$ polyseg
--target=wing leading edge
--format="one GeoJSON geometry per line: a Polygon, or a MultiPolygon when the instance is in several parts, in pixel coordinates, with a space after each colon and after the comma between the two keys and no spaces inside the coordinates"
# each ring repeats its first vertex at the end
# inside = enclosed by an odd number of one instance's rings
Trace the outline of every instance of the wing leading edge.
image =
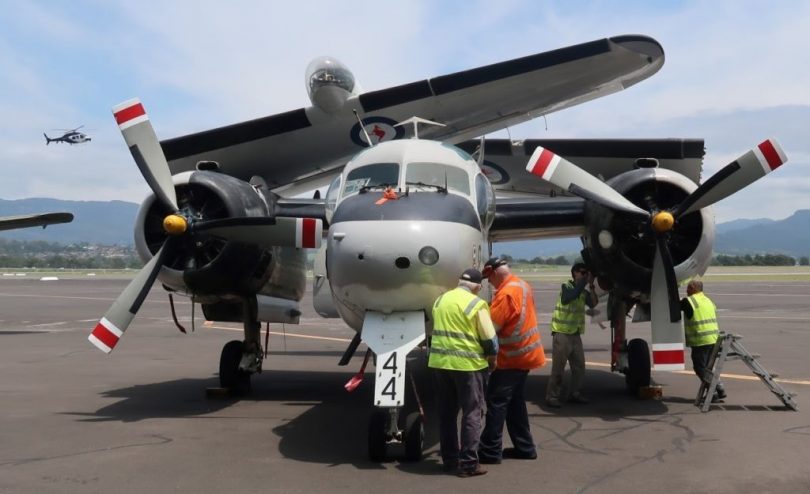
{"type": "MultiPolygon", "coordinates": [[[[420,137],[456,143],[627,88],[657,72],[664,62],[663,48],[654,39],[636,34],[598,40],[355,96],[336,114],[328,116],[313,106],[162,141],[162,146],[173,174],[194,169],[198,161],[218,161],[224,173],[246,180],[255,174],[264,177],[270,187],[275,189],[303,180],[312,179],[341,167],[348,158],[367,145],[359,136],[360,129],[351,110],[361,111],[366,124],[377,122],[382,126],[398,122],[415,115],[445,124],[445,127],[429,129],[420,137]]],[[[404,137],[400,131],[394,138],[404,137]]]]}
{"type": "Polygon", "coordinates": [[[0,231],[39,226],[44,227],[51,224],[70,223],[73,219],[73,214],[65,212],[60,212],[56,213],[50,213],[14,216],[0,217],[0,231]]]}

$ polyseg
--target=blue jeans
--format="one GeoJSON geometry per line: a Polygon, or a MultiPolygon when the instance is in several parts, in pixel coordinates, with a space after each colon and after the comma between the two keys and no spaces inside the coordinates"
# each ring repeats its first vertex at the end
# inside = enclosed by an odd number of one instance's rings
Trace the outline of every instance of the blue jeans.
{"type": "Polygon", "coordinates": [[[502,458],[502,445],[504,422],[513,445],[520,456],[533,456],[537,451],[531,434],[524,392],[525,384],[529,371],[520,369],[496,369],[491,375],[487,386],[486,399],[487,405],[486,424],[481,437],[479,456],[483,458],[498,459],[502,458]]]}

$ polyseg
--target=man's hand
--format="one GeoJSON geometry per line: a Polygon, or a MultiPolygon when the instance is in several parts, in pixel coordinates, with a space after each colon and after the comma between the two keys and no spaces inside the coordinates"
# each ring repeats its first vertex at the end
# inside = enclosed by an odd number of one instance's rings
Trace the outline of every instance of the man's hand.
{"type": "Polygon", "coordinates": [[[494,371],[496,369],[497,365],[497,356],[490,356],[488,358],[487,356],[489,372],[490,371],[494,371]]]}

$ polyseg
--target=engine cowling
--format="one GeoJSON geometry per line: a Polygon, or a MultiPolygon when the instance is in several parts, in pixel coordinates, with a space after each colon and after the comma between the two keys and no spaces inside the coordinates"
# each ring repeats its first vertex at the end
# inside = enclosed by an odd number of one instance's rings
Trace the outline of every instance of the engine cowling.
{"type": "MultiPolygon", "coordinates": [[[[193,232],[194,221],[242,217],[254,217],[269,216],[270,210],[266,197],[248,183],[230,176],[210,171],[196,171],[177,174],[173,178],[180,213],[191,219],[190,226],[192,233],[181,237],[180,244],[165,261],[158,276],[162,283],[173,290],[189,293],[202,303],[214,303],[225,300],[238,300],[247,295],[260,294],[292,300],[301,300],[305,287],[305,253],[300,249],[276,247],[266,248],[251,244],[226,240],[204,232],[193,232]]],[[[152,194],[142,204],[135,223],[135,246],[141,258],[146,262],[153,257],[167,237],[162,223],[166,213],[152,194]]]]}
{"type": "MultiPolygon", "coordinates": [[[[642,302],[648,302],[648,291],[651,284],[653,262],[656,250],[655,237],[648,223],[587,200],[584,212],[585,228],[583,257],[599,277],[601,283],[642,302]]],[[[642,209],[654,211],[672,209],[697,188],[696,184],[686,177],[674,171],[662,168],[641,168],[618,175],[607,183],[642,209]]],[[[714,216],[710,206],[678,219],[673,229],[667,233],[667,240],[672,257],[676,276],[679,281],[703,274],[709,265],[715,237],[714,216]]]]}

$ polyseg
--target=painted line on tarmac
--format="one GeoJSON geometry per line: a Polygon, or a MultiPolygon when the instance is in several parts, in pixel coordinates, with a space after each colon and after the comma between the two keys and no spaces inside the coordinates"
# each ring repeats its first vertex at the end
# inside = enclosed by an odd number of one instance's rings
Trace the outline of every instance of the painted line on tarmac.
{"type": "MultiPolygon", "coordinates": [[[[274,335],[295,337],[309,339],[313,339],[346,342],[350,342],[352,339],[299,334],[297,333],[284,333],[271,331],[270,334],[274,335]]],[[[755,381],[760,379],[754,376],[722,373],[721,377],[728,379],[755,381]]],[[[803,385],[810,385],[810,380],[782,379],[778,378],[773,381],[780,383],[803,385]]],[[[213,325],[205,327],[216,329],[221,329],[231,331],[243,332],[243,328],[235,328],[213,325]]],[[[610,364],[598,362],[586,362],[586,366],[610,368],[610,364]]],[[[693,375],[692,371],[673,371],[670,373],[685,375],[693,375]]],[[[550,362],[551,358],[545,359],[550,362]]]]}
{"type": "MultiPolygon", "coordinates": [[[[755,376],[721,373],[722,378],[731,379],[753,381],[757,381],[761,379],[755,376]]],[[[775,378],[774,381],[780,383],[802,385],[810,385],[810,380],[788,379],[775,378]]],[[[612,365],[599,362],[586,362],[586,366],[610,368],[612,365]]],[[[687,370],[681,371],[667,371],[667,373],[694,376],[694,372],[687,370]]],[[[546,361],[552,361],[552,358],[547,358],[546,361]]]]}
{"type": "Polygon", "coordinates": [[[26,297],[45,298],[68,299],[88,300],[105,301],[112,301],[117,300],[114,298],[83,297],[75,296],[61,296],[53,295],[31,294],[22,294],[4,293],[0,293],[0,297],[26,297]]]}
{"type": "MultiPolygon", "coordinates": [[[[269,334],[273,335],[295,337],[309,339],[314,339],[332,341],[347,342],[347,343],[352,341],[351,339],[332,337],[298,334],[299,333],[280,332],[270,331],[269,334]]],[[[241,332],[245,331],[241,328],[236,328],[212,325],[204,327],[216,329],[221,329],[231,331],[235,331],[241,332]]]]}

